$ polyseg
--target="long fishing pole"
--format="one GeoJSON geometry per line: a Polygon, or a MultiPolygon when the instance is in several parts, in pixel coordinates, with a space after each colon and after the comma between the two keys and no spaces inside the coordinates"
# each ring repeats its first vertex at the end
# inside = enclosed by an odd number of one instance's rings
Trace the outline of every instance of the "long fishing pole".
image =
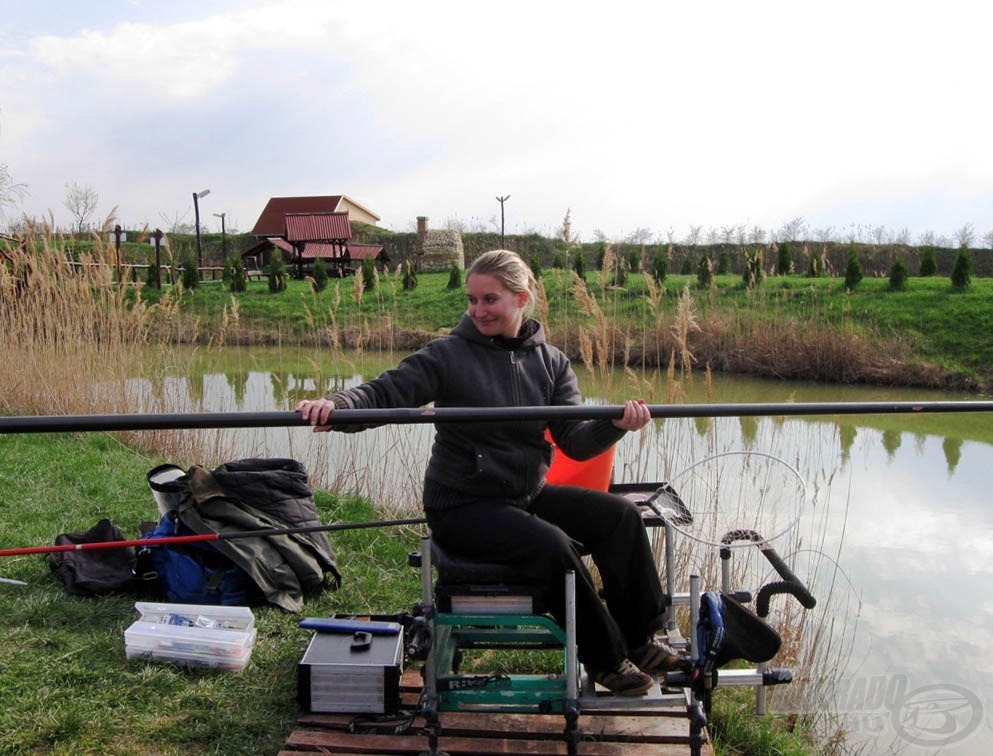
{"type": "MultiPolygon", "coordinates": [[[[251,412],[63,415],[59,416],[16,416],[0,417],[0,433],[23,433],[181,429],[283,427],[308,425],[298,412],[291,411],[251,412]]],[[[680,404],[648,405],[653,418],[776,416],[819,416],[870,414],[900,414],[993,412],[993,401],[972,401],[770,403],[680,404]]],[[[622,405],[581,405],[575,406],[473,407],[366,409],[356,410],[342,409],[334,411],[331,418],[333,425],[373,425],[396,424],[533,421],[537,420],[619,418],[623,412],[622,405]]]]}
{"type": "Polygon", "coordinates": [[[96,542],[59,544],[40,546],[0,549],[0,557],[109,549],[135,547],[154,547],[177,544],[241,539],[246,538],[291,535],[318,532],[327,532],[378,527],[426,524],[426,518],[405,518],[401,519],[370,521],[351,523],[339,523],[281,528],[275,528],[163,537],[96,542]]]}

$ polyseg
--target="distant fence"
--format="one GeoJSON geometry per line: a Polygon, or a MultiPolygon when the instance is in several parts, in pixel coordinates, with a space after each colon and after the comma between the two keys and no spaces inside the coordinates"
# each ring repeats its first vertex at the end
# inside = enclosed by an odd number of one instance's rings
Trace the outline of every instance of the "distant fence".
{"type": "MultiPolygon", "coordinates": [[[[155,266],[147,264],[133,264],[129,263],[117,266],[118,276],[118,281],[130,284],[143,284],[147,282],[149,269],[155,266]]],[[[183,277],[184,266],[159,265],[160,281],[164,283],[174,284],[183,277]]],[[[202,266],[197,268],[200,282],[213,282],[220,281],[223,277],[224,268],[220,266],[202,266]]],[[[74,272],[86,267],[105,267],[107,263],[99,263],[95,262],[85,263],[67,260],[67,263],[74,272]]]]}

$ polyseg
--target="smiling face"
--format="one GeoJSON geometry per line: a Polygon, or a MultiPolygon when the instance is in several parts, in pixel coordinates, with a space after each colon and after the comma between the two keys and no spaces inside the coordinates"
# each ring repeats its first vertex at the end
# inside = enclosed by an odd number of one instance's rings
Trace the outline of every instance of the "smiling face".
{"type": "Polygon", "coordinates": [[[468,276],[466,284],[468,304],[467,312],[478,330],[487,337],[502,336],[509,338],[516,337],[520,330],[529,296],[527,292],[516,293],[503,286],[494,275],[478,273],[468,276]]]}

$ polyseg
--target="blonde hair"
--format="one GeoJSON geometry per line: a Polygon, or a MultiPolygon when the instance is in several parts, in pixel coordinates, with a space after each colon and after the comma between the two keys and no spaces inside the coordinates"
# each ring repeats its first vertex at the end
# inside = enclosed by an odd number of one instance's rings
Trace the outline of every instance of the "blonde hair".
{"type": "Polygon", "coordinates": [[[466,275],[466,279],[475,274],[490,275],[497,279],[503,287],[516,294],[528,292],[528,300],[524,308],[524,317],[530,317],[534,312],[537,300],[537,281],[531,269],[517,253],[510,250],[498,249],[485,252],[477,258],[470,266],[466,275]]]}

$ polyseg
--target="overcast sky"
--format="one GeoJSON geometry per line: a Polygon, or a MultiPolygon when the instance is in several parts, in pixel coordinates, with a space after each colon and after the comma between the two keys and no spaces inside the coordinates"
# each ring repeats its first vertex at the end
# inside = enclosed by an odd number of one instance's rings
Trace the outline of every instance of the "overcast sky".
{"type": "Polygon", "coordinates": [[[67,182],[96,190],[101,219],[114,208],[127,227],[193,222],[192,192],[212,190],[200,203],[202,224],[217,231],[224,211],[229,228],[250,231],[269,196],[345,194],[374,211],[388,228],[410,231],[417,215],[428,215],[434,228],[455,220],[469,226],[499,226],[499,196],[506,196],[506,231],[556,233],[568,208],[580,239],[623,239],[639,229],[683,240],[691,226],[776,229],[801,216],[811,232],[833,228],[840,238],[867,227],[951,237],[967,223],[979,239],[993,229],[992,10],[983,1],[728,2],[545,2],[266,0],[0,0],[0,163],[30,193],[5,215],[53,215],[60,226],[73,223],[64,203],[67,182]]]}

